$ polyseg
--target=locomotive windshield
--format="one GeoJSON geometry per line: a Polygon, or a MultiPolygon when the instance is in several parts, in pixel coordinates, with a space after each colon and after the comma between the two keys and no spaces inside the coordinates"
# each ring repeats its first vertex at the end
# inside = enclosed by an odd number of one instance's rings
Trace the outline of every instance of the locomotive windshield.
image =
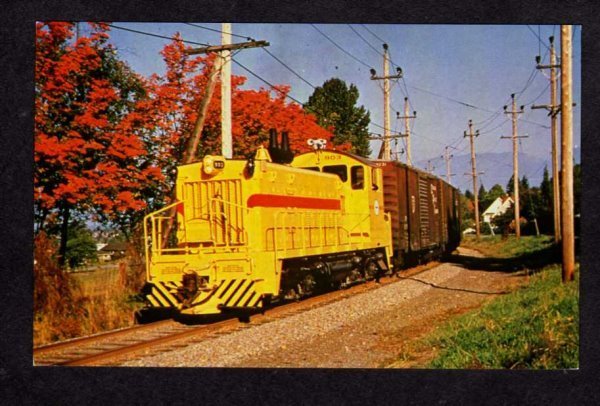
{"type": "Polygon", "coordinates": [[[329,166],[323,166],[323,172],[328,173],[330,173],[338,175],[342,181],[342,182],[346,182],[348,178],[347,173],[347,169],[346,165],[331,165],[329,166]]]}

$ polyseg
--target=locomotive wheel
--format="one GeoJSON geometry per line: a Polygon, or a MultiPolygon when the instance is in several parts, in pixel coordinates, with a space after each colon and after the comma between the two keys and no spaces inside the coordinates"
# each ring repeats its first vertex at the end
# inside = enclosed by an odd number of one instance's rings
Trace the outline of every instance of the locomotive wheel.
{"type": "Polygon", "coordinates": [[[376,264],[374,260],[370,259],[368,259],[365,264],[363,272],[364,272],[365,279],[370,280],[374,279],[377,277],[378,269],[376,264]]]}
{"type": "Polygon", "coordinates": [[[297,289],[300,296],[308,296],[313,294],[316,283],[314,276],[311,274],[307,274],[304,278],[298,285],[297,289]]]}

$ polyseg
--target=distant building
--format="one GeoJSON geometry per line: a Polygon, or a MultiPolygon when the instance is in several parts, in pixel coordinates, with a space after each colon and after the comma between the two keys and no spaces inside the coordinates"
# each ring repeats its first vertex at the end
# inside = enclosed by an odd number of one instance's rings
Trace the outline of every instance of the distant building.
{"type": "Polygon", "coordinates": [[[97,247],[102,246],[98,250],[98,258],[100,262],[105,262],[117,259],[124,257],[127,247],[126,243],[122,242],[113,242],[106,244],[98,243],[97,247]]]}
{"type": "Polygon", "coordinates": [[[507,211],[514,203],[513,199],[508,195],[504,195],[506,196],[499,197],[484,211],[482,215],[484,223],[491,223],[492,219],[497,216],[501,215],[507,211]]]}

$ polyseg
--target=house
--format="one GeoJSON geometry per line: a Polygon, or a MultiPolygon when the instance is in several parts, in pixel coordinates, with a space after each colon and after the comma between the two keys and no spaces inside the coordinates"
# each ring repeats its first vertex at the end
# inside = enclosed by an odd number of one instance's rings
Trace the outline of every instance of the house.
{"type": "Polygon", "coordinates": [[[124,257],[127,247],[126,243],[122,242],[112,242],[105,244],[98,250],[98,259],[102,262],[104,262],[124,257]]]}
{"type": "Polygon", "coordinates": [[[490,224],[493,218],[506,212],[514,203],[513,199],[509,195],[505,195],[497,198],[482,214],[483,222],[490,224]]]}

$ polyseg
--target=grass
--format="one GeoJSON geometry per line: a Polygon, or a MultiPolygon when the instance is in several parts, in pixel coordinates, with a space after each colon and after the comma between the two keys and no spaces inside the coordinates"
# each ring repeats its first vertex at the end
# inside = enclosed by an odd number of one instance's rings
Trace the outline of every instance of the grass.
{"type": "Polygon", "coordinates": [[[464,315],[446,324],[424,340],[422,344],[438,350],[437,356],[426,366],[432,368],[524,369],[557,369],[578,367],[579,313],[578,278],[573,283],[561,284],[561,268],[556,264],[544,269],[530,279],[530,284],[512,293],[497,299],[477,311],[464,315]]]}
{"type": "Polygon", "coordinates": [[[493,300],[479,309],[450,320],[425,337],[408,345],[401,355],[398,364],[406,363],[428,368],[453,369],[558,369],[578,367],[579,337],[579,276],[578,267],[575,273],[575,281],[565,284],[561,283],[561,266],[555,262],[561,260],[552,238],[547,236],[523,236],[518,241],[513,235],[504,240],[501,236],[481,236],[479,240],[469,236],[463,240],[461,246],[477,250],[484,254],[486,258],[461,257],[463,267],[513,273],[520,269],[530,276],[527,284],[510,293],[493,300]],[[419,360],[412,360],[413,354],[430,354],[419,360]]]}
{"type": "Polygon", "coordinates": [[[134,323],[134,311],[142,305],[136,295],[139,290],[133,283],[137,278],[138,270],[131,261],[124,262],[116,269],[99,269],[93,272],[69,273],[62,270],[58,265],[56,259],[56,243],[40,234],[36,239],[34,247],[34,254],[36,261],[34,265],[34,309],[33,340],[34,346],[127,326],[134,323]]]}
{"type": "Polygon", "coordinates": [[[503,239],[500,235],[493,236],[489,235],[482,235],[479,240],[472,236],[464,236],[461,245],[462,247],[474,249],[479,251],[486,256],[492,256],[498,258],[509,258],[523,256],[535,253],[552,247],[554,241],[552,237],[548,236],[521,236],[520,241],[516,237],[511,235],[507,239],[503,239]]]}

